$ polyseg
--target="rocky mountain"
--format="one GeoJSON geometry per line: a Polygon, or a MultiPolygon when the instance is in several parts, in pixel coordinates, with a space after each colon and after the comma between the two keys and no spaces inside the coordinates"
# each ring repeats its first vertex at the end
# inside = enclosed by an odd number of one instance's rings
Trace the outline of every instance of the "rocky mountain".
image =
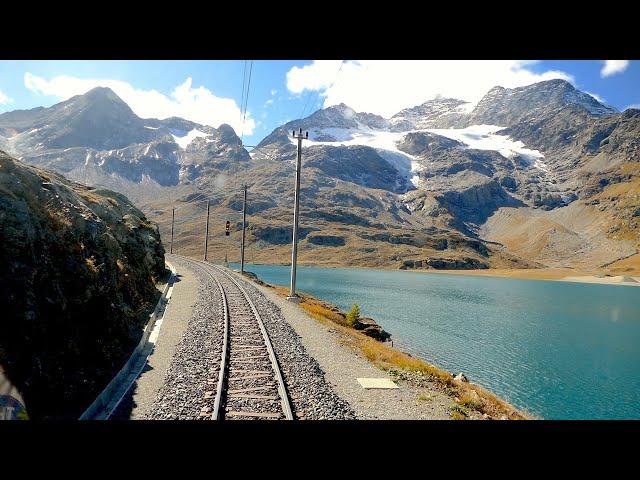
{"type": "MultiPolygon", "coordinates": [[[[178,217],[184,219],[176,243],[188,253],[200,250],[205,199],[210,199],[214,218],[237,218],[242,205],[240,187],[245,182],[249,187],[250,239],[256,261],[288,261],[296,143],[291,130],[309,130],[309,139],[304,141],[301,206],[304,231],[300,252],[302,262],[383,266],[431,266],[453,265],[457,268],[538,266],[596,268],[635,256],[639,245],[633,208],[637,201],[604,200],[607,191],[623,190],[635,183],[640,126],[636,109],[620,113],[560,79],[512,89],[494,87],[475,105],[460,100],[440,97],[401,111],[387,119],[339,104],[278,127],[248,153],[231,127],[211,128],[180,119],[141,120],[121,106],[97,108],[120,113],[101,113],[106,118],[129,122],[131,136],[116,146],[110,127],[89,145],[34,142],[25,141],[50,113],[66,103],[86,105],[98,97],[119,105],[110,92],[103,89],[52,107],[0,115],[0,140],[18,150],[25,161],[55,169],[86,183],[107,185],[129,195],[160,224],[162,233],[168,234],[172,206],[178,203],[178,217]],[[516,236],[517,224],[530,225],[516,236]],[[574,220],[572,214],[582,215],[584,220],[574,220]],[[571,253],[585,252],[581,258],[571,253]]],[[[237,255],[222,241],[211,241],[213,255],[237,255]]],[[[219,224],[211,229],[216,240],[219,224]]],[[[64,138],[86,138],[79,133],[64,138]]]]}
{"type": "Polygon", "coordinates": [[[24,398],[30,418],[78,418],[126,361],[137,342],[159,295],[154,283],[164,275],[164,251],[157,226],[152,223],[122,195],[115,192],[83,186],[65,179],[62,175],[28,166],[0,151],[0,266],[0,301],[3,311],[0,321],[0,365],[24,398]]]}
{"type": "Polygon", "coordinates": [[[83,95],[78,95],[51,107],[9,112],[0,115],[0,147],[29,164],[53,169],[63,173],[69,178],[85,183],[100,184],[119,189],[135,190],[135,185],[143,182],[165,187],[179,185],[181,177],[192,178],[194,169],[201,168],[205,158],[222,156],[234,159],[248,159],[248,154],[240,144],[240,140],[229,126],[223,125],[217,129],[175,117],[162,120],[140,118],[109,88],[97,87],[83,95]]]}
{"type": "Polygon", "coordinates": [[[390,118],[389,123],[392,131],[403,132],[414,130],[420,130],[430,128],[449,128],[455,126],[461,126],[464,122],[465,115],[473,105],[466,101],[451,98],[437,97],[418,106],[408,108],[402,110],[390,118]]]}
{"type": "Polygon", "coordinates": [[[576,89],[568,82],[564,80],[556,79],[517,88],[509,89],[498,86],[491,89],[476,106],[470,114],[466,124],[479,124],[488,123],[505,126],[510,126],[516,123],[546,116],[567,107],[575,107],[595,116],[618,113],[614,108],[604,105],[592,96],[576,89]]]}
{"type": "Polygon", "coordinates": [[[514,89],[492,88],[475,107],[460,100],[439,97],[398,113],[385,122],[381,120],[372,126],[356,120],[359,116],[343,104],[280,127],[260,143],[261,151],[253,154],[254,159],[269,155],[289,159],[295,150],[290,131],[297,126],[310,130],[304,157],[305,165],[358,186],[386,190],[397,200],[398,224],[401,229],[409,228],[405,221],[418,223],[423,228],[435,227],[460,233],[469,238],[484,238],[497,243],[487,244],[490,250],[510,239],[509,233],[486,225],[502,225],[497,219],[514,209],[527,218],[545,218],[529,230],[532,234],[541,229],[549,234],[528,249],[506,248],[510,252],[518,252],[520,258],[548,266],[568,266],[577,261],[571,250],[589,250],[588,260],[580,265],[596,267],[637,252],[637,235],[628,235],[623,239],[612,239],[608,229],[595,226],[631,219],[629,211],[616,212],[610,217],[592,211],[587,214],[588,220],[570,229],[568,238],[556,231],[566,210],[576,209],[612,181],[635,178],[632,173],[622,177],[615,171],[624,165],[628,170],[640,160],[637,147],[639,126],[634,110],[619,113],[563,80],[552,80],[514,89]],[[387,162],[396,172],[380,168],[378,158],[387,162]],[[399,219],[408,212],[410,220],[399,219]]]}

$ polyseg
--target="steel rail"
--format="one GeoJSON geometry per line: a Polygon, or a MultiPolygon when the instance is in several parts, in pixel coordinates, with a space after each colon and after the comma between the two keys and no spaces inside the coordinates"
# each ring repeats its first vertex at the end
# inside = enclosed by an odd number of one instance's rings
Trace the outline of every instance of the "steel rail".
{"type": "Polygon", "coordinates": [[[223,303],[224,319],[224,324],[223,343],[220,367],[212,418],[215,420],[222,420],[221,409],[223,393],[225,389],[226,384],[229,349],[229,337],[230,333],[229,322],[229,309],[226,294],[218,279],[211,275],[220,291],[223,303]]]}
{"type": "MultiPolygon", "coordinates": [[[[221,407],[227,378],[227,371],[229,351],[229,336],[230,332],[229,323],[229,308],[226,293],[219,281],[207,268],[201,268],[216,284],[221,295],[223,307],[224,322],[223,343],[215,398],[212,416],[210,417],[214,420],[223,420],[221,407]]],[[[182,256],[180,257],[188,263],[197,264],[205,263],[197,260],[182,256]]],[[[205,264],[208,266],[211,264],[205,264]]]]}
{"type": "Polygon", "coordinates": [[[231,274],[227,272],[223,268],[216,265],[210,265],[214,268],[219,271],[235,284],[249,305],[252,311],[262,333],[263,338],[278,385],[278,390],[280,397],[283,413],[287,420],[293,420],[293,414],[286,389],[277,358],[273,349],[270,339],[260,315],[255,305],[245,290],[231,274]]]}
{"type": "MultiPolygon", "coordinates": [[[[249,306],[254,317],[260,329],[278,387],[282,412],[287,420],[294,420],[289,398],[279,364],[269,336],[258,310],[246,291],[234,277],[222,267],[201,260],[180,256],[189,263],[194,263],[201,267],[211,267],[222,274],[236,286],[249,306]]],[[[222,352],[213,411],[211,418],[215,420],[224,420],[223,410],[227,393],[230,344],[230,316],[229,305],[226,292],[222,284],[209,269],[203,268],[209,277],[214,280],[222,296],[224,319],[224,331],[222,352]]]]}

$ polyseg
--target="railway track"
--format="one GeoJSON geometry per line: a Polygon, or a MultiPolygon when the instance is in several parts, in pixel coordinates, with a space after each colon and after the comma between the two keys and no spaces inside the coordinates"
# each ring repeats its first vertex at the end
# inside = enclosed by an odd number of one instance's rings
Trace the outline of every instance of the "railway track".
{"type": "Polygon", "coordinates": [[[287,392],[276,356],[258,310],[241,284],[223,268],[209,263],[182,257],[186,262],[198,265],[216,284],[222,301],[224,320],[223,346],[217,378],[209,378],[205,396],[207,400],[214,399],[213,412],[205,408],[200,415],[213,420],[247,420],[252,419],[275,420],[294,419],[287,392]]]}

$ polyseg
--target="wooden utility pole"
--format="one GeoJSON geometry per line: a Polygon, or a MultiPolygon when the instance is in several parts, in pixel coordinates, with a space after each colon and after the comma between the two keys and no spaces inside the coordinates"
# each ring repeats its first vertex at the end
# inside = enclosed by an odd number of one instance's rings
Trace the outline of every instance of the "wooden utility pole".
{"type": "Polygon", "coordinates": [[[247,190],[247,186],[248,185],[244,184],[243,189],[244,196],[243,205],[243,214],[242,227],[241,248],[241,274],[245,273],[244,272],[245,242],[246,215],[247,190]]]}
{"type": "Polygon", "coordinates": [[[205,233],[204,254],[204,261],[207,261],[208,247],[208,242],[209,222],[210,202],[208,199],[207,204],[207,209],[206,226],[205,233]]]}
{"type": "Polygon", "coordinates": [[[302,129],[300,127],[298,134],[297,136],[295,130],[293,132],[293,138],[297,138],[297,152],[296,175],[295,191],[294,210],[294,220],[292,246],[291,280],[290,289],[290,293],[287,299],[295,302],[299,301],[299,297],[296,294],[296,278],[297,256],[298,231],[299,219],[299,207],[300,187],[301,165],[302,141],[304,138],[308,139],[308,130],[303,137],[302,129]]]}

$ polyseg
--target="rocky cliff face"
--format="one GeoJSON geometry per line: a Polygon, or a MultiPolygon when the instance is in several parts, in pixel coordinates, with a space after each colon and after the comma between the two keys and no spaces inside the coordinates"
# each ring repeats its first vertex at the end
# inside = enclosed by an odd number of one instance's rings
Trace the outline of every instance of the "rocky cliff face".
{"type": "Polygon", "coordinates": [[[3,312],[0,322],[0,361],[6,373],[22,394],[31,418],[77,418],[125,362],[141,335],[143,326],[159,295],[153,283],[164,274],[164,251],[157,228],[123,196],[114,192],[86,187],[66,180],[61,175],[27,166],[0,151],[0,295],[3,312]]]}
{"type": "Polygon", "coordinates": [[[455,126],[461,126],[469,110],[470,103],[457,99],[437,97],[418,106],[404,109],[392,116],[389,123],[392,131],[403,132],[431,128],[449,128],[455,126]]]}
{"type": "Polygon", "coordinates": [[[465,121],[467,125],[491,124],[508,127],[524,120],[532,121],[537,118],[544,117],[553,112],[569,107],[576,108],[594,116],[613,114],[618,113],[615,109],[598,102],[595,98],[588,94],[575,89],[569,82],[560,79],[546,81],[522,87],[510,89],[498,86],[491,89],[474,108],[465,121]]]}

